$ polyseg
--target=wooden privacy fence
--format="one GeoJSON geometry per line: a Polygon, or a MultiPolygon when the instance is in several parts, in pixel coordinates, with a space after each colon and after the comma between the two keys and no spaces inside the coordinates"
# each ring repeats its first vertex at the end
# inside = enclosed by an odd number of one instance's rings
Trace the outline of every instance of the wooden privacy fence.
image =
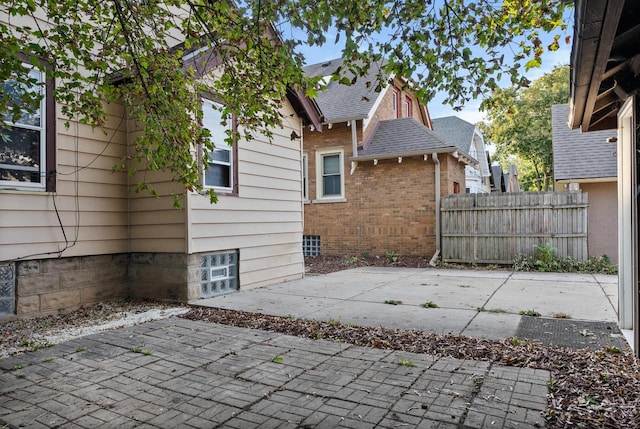
{"type": "Polygon", "coordinates": [[[450,196],[441,200],[441,243],[442,259],[447,262],[511,263],[518,254],[535,255],[535,245],[548,245],[555,248],[559,257],[571,256],[577,260],[584,260],[588,258],[587,237],[587,219],[588,197],[587,193],[577,192],[551,192],[532,193],[470,194],[450,196]]]}

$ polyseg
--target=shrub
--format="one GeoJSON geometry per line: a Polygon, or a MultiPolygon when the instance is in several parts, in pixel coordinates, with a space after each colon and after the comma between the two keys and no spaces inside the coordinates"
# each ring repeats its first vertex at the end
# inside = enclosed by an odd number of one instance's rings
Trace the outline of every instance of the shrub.
{"type": "Polygon", "coordinates": [[[556,254],[556,249],[548,245],[542,246],[537,244],[535,256],[523,255],[519,255],[514,259],[513,266],[514,271],[570,272],[589,273],[612,274],[617,274],[618,270],[617,266],[611,263],[609,257],[605,255],[599,256],[592,256],[584,261],[578,261],[571,257],[558,258],[556,254]]]}

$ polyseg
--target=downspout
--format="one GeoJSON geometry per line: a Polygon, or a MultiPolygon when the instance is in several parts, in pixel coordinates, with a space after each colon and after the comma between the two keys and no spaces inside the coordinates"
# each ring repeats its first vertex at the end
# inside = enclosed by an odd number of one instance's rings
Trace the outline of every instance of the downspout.
{"type": "Polygon", "coordinates": [[[432,158],[434,162],[435,166],[435,206],[436,210],[435,217],[435,241],[436,249],[434,254],[429,263],[429,265],[435,267],[436,265],[436,261],[440,253],[440,186],[440,163],[438,158],[437,153],[432,153],[432,158]]]}
{"type": "MultiPolygon", "coordinates": [[[[357,147],[357,121],[355,120],[351,120],[351,124],[352,144],[352,154],[353,158],[357,158],[358,154],[357,147]]],[[[351,170],[350,174],[353,175],[357,166],[357,161],[352,161],[351,164],[351,170]]]]}

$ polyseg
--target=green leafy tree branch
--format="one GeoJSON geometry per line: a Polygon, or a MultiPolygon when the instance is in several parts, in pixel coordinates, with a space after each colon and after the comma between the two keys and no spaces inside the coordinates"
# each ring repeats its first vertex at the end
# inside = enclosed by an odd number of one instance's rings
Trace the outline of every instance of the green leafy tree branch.
{"type": "MultiPolygon", "coordinates": [[[[174,180],[190,190],[202,190],[200,164],[194,154],[196,147],[214,148],[207,130],[199,125],[202,115],[199,94],[213,94],[223,107],[223,120],[235,122],[225,138],[228,144],[260,134],[272,139],[274,129],[284,122],[279,110],[289,88],[296,88],[311,97],[318,93],[320,82],[303,76],[304,56],[299,53],[302,46],[319,47],[331,42],[339,43],[345,64],[332,78],[348,84],[364,74],[372,63],[386,59],[384,73],[412,77],[425,104],[440,90],[448,93],[447,103],[457,107],[494,89],[505,76],[515,85],[528,85],[520,70],[540,65],[543,52],[558,48],[559,35],[551,46],[541,45],[538,30],[564,32],[563,17],[572,3],[568,0],[442,1],[405,0],[358,2],[354,0],[248,0],[236,3],[219,0],[0,0],[0,82],[11,78],[24,85],[36,85],[25,62],[41,68],[56,81],[55,96],[66,118],[100,128],[107,122],[106,103],[123,103],[128,118],[134,118],[139,129],[130,154],[114,167],[133,174],[142,169],[170,171],[174,180]],[[504,58],[505,47],[513,51],[513,58],[504,58]],[[325,39],[329,33],[337,36],[332,42],[325,39]]],[[[19,117],[22,109],[37,109],[36,93],[26,92],[18,102],[8,94],[0,94],[0,112],[4,121],[19,117]]],[[[381,72],[378,81],[369,83],[379,89],[386,83],[381,72]]],[[[212,201],[217,200],[214,191],[208,191],[212,201]]]]}
{"type": "Polygon", "coordinates": [[[562,66],[536,80],[527,88],[518,88],[512,87],[496,90],[491,97],[482,102],[489,122],[482,127],[485,137],[496,145],[496,159],[503,162],[503,168],[508,168],[509,164],[514,161],[522,167],[522,173],[527,173],[528,180],[533,180],[536,191],[549,190],[553,182],[552,122],[551,107],[555,104],[566,104],[569,99],[569,66],[562,66]]]}

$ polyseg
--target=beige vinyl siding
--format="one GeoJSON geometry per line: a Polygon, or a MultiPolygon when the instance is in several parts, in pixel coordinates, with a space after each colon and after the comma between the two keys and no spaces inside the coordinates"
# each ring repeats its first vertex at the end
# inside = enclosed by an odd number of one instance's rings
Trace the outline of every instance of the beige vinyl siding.
{"type": "MultiPolygon", "coordinates": [[[[114,125],[121,124],[120,120],[108,120],[105,130],[92,128],[72,121],[67,129],[59,105],[56,110],[56,193],[50,193],[39,190],[27,191],[0,190],[0,260],[30,259],[54,257],[63,256],[95,255],[127,252],[127,178],[125,173],[112,173],[112,166],[126,154],[126,134],[123,129],[114,129],[114,125]],[[65,244],[64,233],[69,242],[65,244]]],[[[107,112],[115,118],[121,118],[124,110],[118,104],[106,105],[107,112]]]]}
{"type": "MultiPolygon", "coordinates": [[[[172,181],[168,172],[146,170],[138,164],[132,165],[139,170],[137,174],[130,178],[129,196],[130,252],[186,253],[186,197],[181,199],[182,209],[174,208],[172,195],[184,195],[183,189],[179,184],[172,181]],[[146,190],[136,191],[137,184],[143,181],[148,183],[158,195],[158,197],[151,196],[146,190]]],[[[130,132],[130,141],[133,145],[138,130],[130,132]]],[[[130,121],[128,125],[133,126],[134,121],[130,121]]]]}
{"type": "MultiPolygon", "coordinates": [[[[261,136],[250,142],[242,141],[238,143],[238,196],[220,195],[218,204],[210,205],[207,197],[193,193],[189,193],[189,248],[188,253],[205,253],[239,249],[240,288],[245,289],[303,277],[304,265],[301,247],[302,236],[301,149],[301,139],[290,140],[293,129],[298,135],[302,134],[298,121],[290,121],[289,126],[276,131],[271,143],[261,136]]],[[[287,117],[294,112],[287,103],[282,116],[287,117]]]]}

